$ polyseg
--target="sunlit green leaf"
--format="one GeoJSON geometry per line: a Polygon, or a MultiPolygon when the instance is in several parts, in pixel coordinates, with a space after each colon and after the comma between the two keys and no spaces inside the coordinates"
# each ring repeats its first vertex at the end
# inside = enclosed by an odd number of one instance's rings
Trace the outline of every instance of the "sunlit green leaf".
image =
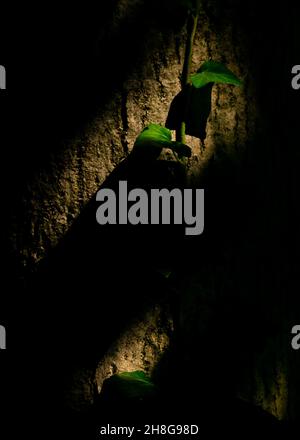
{"type": "Polygon", "coordinates": [[[156,146],[161,149],[162,147],[169,144],[172,140],[171,136],[171,132],[166,128],[160,125],[150,123],[147,127],[146,126],[137,138],[135,142],[135,147],[144,147],[145,145],[149,145],[150,142],[152,146],[156,146]]]}
{"type": "Polygon", "coordinates": [[[152,397],[157,393],[157,388],[146,374],[142,371],[136,371],[132,372],[125,372],[113,375],[105,381],[102,389],[103,397],[110,399],[134,399],[141,400],[152,397]]]}
{"type": "Polygon", "coordinates": [[[153,386],[153,384],[150,379],[149,376],[148,377],[144,371],[137,370],[139,371],[127,372],[122,372],[117,375],[118,377],[128,381],[139,381],[147,383],[149,385],[153,386]]]}
{"type": "Polygon", "coordinates": [[[178,142],[172,141],[172,137],[171,132],[168,128],[155,124],[149,124],[140,134],[137,138],[134,145],[133,154],[140,154],[138,155],[147,159],[156,159],[160,155],[162,148],[170,148],[181,156],[185,156],[189,157],[191,154],[191,149],[187,146],[183,144],[178,142]]]}
{"type": "Polygon", "coordinates": [[[240,86],[241,82],[234,73],[230,71],[226,66],[221,63],[213,61],[206,61],[194,75],[191,75],[191,81],[194,87],[199,89],[210,83],[217,83],[230,84],[240,86]]]}

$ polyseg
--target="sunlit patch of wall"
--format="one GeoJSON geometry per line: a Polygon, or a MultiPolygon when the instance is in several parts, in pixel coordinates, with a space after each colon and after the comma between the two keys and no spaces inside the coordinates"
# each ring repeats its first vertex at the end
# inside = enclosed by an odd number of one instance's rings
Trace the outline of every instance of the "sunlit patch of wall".
{"type": "Polygon", "coordinates": [[[94,369],[80,367],[71,372],[65,390],[65,399],[67,406],[75,410],[88,410],[95,400],[101,391],[104,380],[117,373],[135,371],[145,371],[150,377],[155,368],[159,363],[163,354],[169,347],[174,328],[172,315],[166,306],[156,305],[150,308],[146,313],[138,317],[128,325],[126,330],[118,337],[94,369]]]}
{"type": "Polygon", "coordinates": [[[53,247],[57,244],[67,231],[72,223],[106,177],[125,156],[120,139],[122,128],[120,110],[121,101],[116,96],[114,102],[110,104],[90,123],[85,132],[80,134],[77,138],[66,142],[66,147],[60,157],[54,157],[46,170],[40,170],[33,181],[29,183],[22,199],[23,216],[13,218],[13,225],[15,229],[12,234],[12,244],[19,258],[21,267],[30,271],[35,270],[35,266],[47,253],[53,247]]]}

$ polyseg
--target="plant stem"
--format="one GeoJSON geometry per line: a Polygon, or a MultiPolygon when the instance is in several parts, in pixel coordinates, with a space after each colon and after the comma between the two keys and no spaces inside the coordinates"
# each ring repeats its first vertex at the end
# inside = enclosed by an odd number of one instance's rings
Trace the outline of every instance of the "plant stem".
{"type": "Polygon", "coordinates": [[[192,58],[194,40],[196,32],[199,14],[198,12],[195,14],[190,13],[188,17],[187,28],[187,38],[185,50],[185,55],[182,73],[181,80],[181,89],[188,92],[183,96],[185,96],[183,104],[183,119],[180,123],[179,127],[176,131],[176,141],[180,142],[185,143],[185,132],[186,128],[185,117],[189,99],[188,89],[187,87],[190,82],[190,74],[192,58]]]}

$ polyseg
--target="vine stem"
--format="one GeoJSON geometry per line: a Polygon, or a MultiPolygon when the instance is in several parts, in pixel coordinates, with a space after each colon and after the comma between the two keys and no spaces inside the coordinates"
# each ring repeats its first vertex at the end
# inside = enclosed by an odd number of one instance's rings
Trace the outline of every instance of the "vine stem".
{"type": "Polygon", "coordinates": [[[185,116],[189,100],[189,95],[187,86],[190,82],[190,75],[192,59],[194,41],[197,28],[199,14],[198,12],[195,14],[190,13],[188,17],[187,28],[187,38],[185,50],[184,64],[183,65],[181,80],[181,90],[187,90],[187,92],[184,96],[183,109],[183,119],[180,123],[179,127],[176,131],[176,141],[183,143],[185,143],[185,135],[186,127],[185,116]]]}

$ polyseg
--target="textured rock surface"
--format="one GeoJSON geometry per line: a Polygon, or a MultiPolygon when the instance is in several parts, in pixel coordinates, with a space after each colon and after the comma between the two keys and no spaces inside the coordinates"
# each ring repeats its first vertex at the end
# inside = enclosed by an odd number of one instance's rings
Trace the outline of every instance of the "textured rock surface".
{"type": "MultiPolygon", "coordinates": [[[[182,66],[185,31],[179,26],[164,26],[163,19],[157,20],[156,8],[159,2],[145,2],[141,0],[122,0],[114,2],[115,8],[110,19],[99,27],[91,51],[96,61],[103,60],[104,47],[123,36],[141,20],[127,53],[131,61],[129,72],[111,88],[110,99],[101,102],[85,124],[78,126],[76,133],[59,141],[62,148],[54,148],[46,165],[38,167],[22,188],[18,210],[14,211],[10,235],[11,253],[17,257],[17,275],[25,281],[52,248],[57,245],[105,178],[127,155],[141,129],[150,122],[164,124],[170,103],[180,88],[179,78],[182,66]],[[143,25],[148,33],[142,35],[143,25]]],[[[287,39],[287,32],[274,21],[269,36],[264,35],[264,20],[268,20],[268,16],[260,17],[260,3],[229,1],[222,3],[208,0],[203,3],[195,44],[193,70],[197,69],[203,60],[211,57],[224,62],[243,80],[243,88],[214,87],[212,113],[209,121],[205,152],[201,152],[198,142],[188,139],[188,143],[194,148],[189,165],[190,182],[196,183],[212,161],[218,167],[225,159],[232,166],[225,171],[230,175],[237,172],[239,164],[250,160],[257,184],[264,196],[262,204],[270,208],[270,216],[253,219],[253,224],[258,227],[245,245],[237,250],[239,263],[235,265],[232,255],[222,260],[220,282],[228,282],[227,264],[233,272],[246,267],[244,282],[241,274],[233,298],[243,291],[251,304],[251,290],[247,282],[258,271],[264,272],[263,259],[268,260],[274,249],[265,250],[260,263],[251,261],[257,256],[251,250],[269,230],[271,220],[274,234],[280,226],[281,219],[273,219],[278,207],[277,201],[268,199],[269,191],[280,173],[282,156],[280,150],[285,138],[284,132],[274,132],[273,123],[278,127],[280,106],[284,100],[281,90],[274,96],[280,74],[271,77],[265,92],[265,75],[269,65],[265,58],[266,49],[270,48],[274,59],[286,60],[274,42],[279,31],[287,39]]],[[[89,369],[75,372],[70,392],[77,408],[92,402],[96,386],[99,390],[104,379],[115,371],[139,369],[151,370],[167,346],[172,325],[168,319],[158,325],[161,311],[154,309],[144,321],[139,321],[117,340],[95,370],[89,369]]],[[[287,408],[287,380],[285,376],[285,352],[276,352],[281,329],[275,336],[271,334],[260,352],[244,362],[241,383],[249,383],[249,389],[238,390],[246,399],[254,401],[280,418],[284,418],[287,408]],[[264,360],[268,358],[268,369],[264,360]]],[[[198,353],[201,336],[207,332],[204,322],[208,323],[222,295],[222,289],[214,286],[208,271],[202,279],[203,272],[196,276],[193,289],[184,301],[182,316],[186,337],[190,341],[189,358],[194,344],[198,353]]],[[[275,287],[276,279],[272,284],[262,283],[261,292],[271,291],[275,287]]],[[[112,59],[117,59],[120,55],[116,44],[112,59]]],[[[270,313],[275,312],[279,299],[270,313]]],[[[252,284],[253,291],[257,291],[257,286],[252,284]]],[[[270,293],[267,299],[274,301],[270,293]]],[[[271,65],[277,67],[277,61],[271,65]]]]}
{"type": "MultiPolygon", "coordinates": [[[[64,141],[63,151],[51,156],[51,163],[47,165],[47,169],[40,169],[28,186],[23,198],[25,218],[16,218],[13,233],[13,244],[19,256],[21,266],[31,268],[43,258],[49,248],[56,245],[74,220],[105,178],[127,154],[133,146],[134,140],[141,130],[150,122],[164,124],[171,101],[180,89],[179,79],[182,67],[185,37],[184,31],[175,33],[171,30],[161,29],[155,24],[150,29],[143,47],[144,58],[136,60],[136,66],[121,88],[114,91],[112,100],[98,111],[78,133],[76,137],[64,141]]],[[[244,82],[244,87],[240,88],[216,86],[213,95],[213,110],[208,129],[205,154],[201,154],[198,142],[188,138],[188,143],[193,146],[193,156],[190,162],[190,175],[194,176],[199,174],[215,151],[219,144],[226,148],[226,152],[236,156],[242,154],[254,133],[255,121],[258,117],[255,101],[253,80],[249,74],[248,65],[249,61],[243,53],[243,45],[235,46],[236,39],[241,40],[242,36],[233,33],[230,23],[230,12],[222,24],[222,32],[214,27],[203,11],[200,18],[200,24],[196,39],[193,60],[193,72],[197,69],[202,62],[213,55],[214,59],[224,61],[244,82]]],[[[114,27],[107,32],[112,32],[129,21],[128,16],[134,15],[136,9],[143,7],[143,0],[133,0],[130,2],[120,1],[112,21],[114,27]]],[[[101,46],[99,42],[96,57],[101,57],[101,46]]]]}
{"type": "Polygon", "coordinates": [[[171,315],[166,306],[155,305],[128,325],[127,329],[116,339],[107,352],[99,362],[95,369],[85,369],[81,367],[77,369],[70,375],[69,382],[69,386],[66,391],[66,404],[71,408],[75,410],[87,410],[94,401],[98,393],[100,393],[104,380],[117,373],[142,370],[151,375],[154,369],[159,362],[163,354],[169,347],[171,338],[173,331],[173,320],[171,315]]]}

